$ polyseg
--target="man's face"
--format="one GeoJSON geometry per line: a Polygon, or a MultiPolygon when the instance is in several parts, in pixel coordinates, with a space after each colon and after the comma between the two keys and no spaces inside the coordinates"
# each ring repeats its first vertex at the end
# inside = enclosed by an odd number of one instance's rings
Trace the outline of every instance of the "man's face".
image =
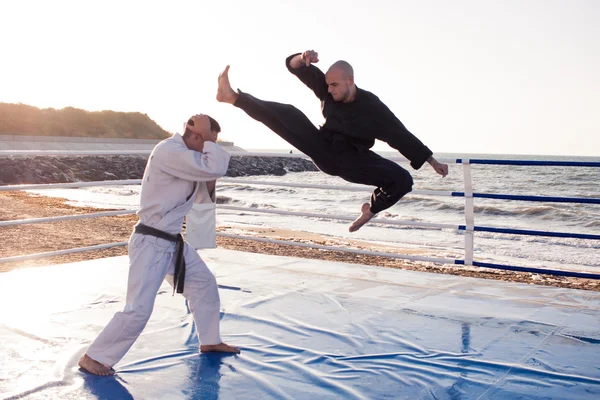
{"type": "Polygon", "coordinates": [[[327,71],[325,78],[328,86],[328,91],[336,102],[341,102],[345,100],[350,94],[350,88],[353,83],[353,77],[345,77],[342,69],[336,68],[332,68],[327,71]]]}
{"type": "Polygon", "coordinates": [[[197,151],[198,152],[202,152],[204,145],[204,141],[201,134],[194,134],[195,137],[194,138],[195,140],[193,141],[191,150],[197,151]]]}
{"type": "MultiPolygon", "coordinates": [[[[193,135],[192,139],[188,141],[187,145],[190,150],[193,150],[198,152],[202,152],[204,147],[205,140],[201,134],[197,133],[193,133],[193,135]]],[[[218,136],[218,132],[211,131],[211,136],[210,141],[215,141],[218,136]]]]}

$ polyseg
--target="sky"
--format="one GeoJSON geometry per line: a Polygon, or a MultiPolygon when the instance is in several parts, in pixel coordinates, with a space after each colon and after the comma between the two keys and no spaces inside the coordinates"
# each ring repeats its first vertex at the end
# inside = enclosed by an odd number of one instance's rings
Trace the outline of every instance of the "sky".
{"type": "MultiPolygon", "coordinates": [[[[180,132],[186,118],[197,113],[206,113],[218,120],[223,130],[220,137],[246,149],[291,149],[290,145],[237,108],[215,101],[217,76],[229,64],[232,85],[259,98],[291,104],[303,111],[316,126],[323,122],[318,98],[284,67],[287,55],[312,49],[318,52],[322,71],[341,58],[353,64],[357,86],[375,93],[417,137],[436,153],[475,153],[600,156],[600,0],[315,0],[111,1],[27,1],[0,0],[0,102],[23,103],[42,108],[76,107],[91,111],[106,110],[143,112],[169,132],[180,132]]],[[[375,150],[391,150],[383,143],[377,143],[375,150]]]]}

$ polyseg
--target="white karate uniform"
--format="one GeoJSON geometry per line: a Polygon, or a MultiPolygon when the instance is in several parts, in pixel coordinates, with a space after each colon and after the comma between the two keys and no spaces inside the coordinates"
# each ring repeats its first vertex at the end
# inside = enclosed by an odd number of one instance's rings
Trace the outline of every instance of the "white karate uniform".
{"type": "MultiPolygon", "coordinates": [[[[186,146],[181,135],[177,134],[157,144],[150,156],[143,179],[138,217],[142,224],[173,234],[180,234],[185,216],[193,206],[199,186],[196,182],[205,182],[225,176],[231,155],[214,142],[205,142],[202,153],[190,150],[186,146]]],[[[89,357],[111,367],[123,357],[141,333],[151,315],[156,295],[164,279],[173,285],[176,243],[151,236],[133,233],[130,238],[128,251],[130,260],[126,302],[123,312],[117,312],[86,352],[89,357]]],[[[186,264],[185,282],[183,295],[187,299],[194,318],[200,343],[208,345],[221,343],[219,324],[220,302],[216,280],[194,248],[185,243],[184,255],[186,264]]]]}

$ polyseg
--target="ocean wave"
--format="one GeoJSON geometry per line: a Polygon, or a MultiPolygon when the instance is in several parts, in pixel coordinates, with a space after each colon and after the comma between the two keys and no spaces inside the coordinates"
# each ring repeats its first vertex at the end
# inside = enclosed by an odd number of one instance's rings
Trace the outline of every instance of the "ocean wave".
{"type": "Polygon", "coordinates": [[[556,215],[556,212],[561,212],[554,207],[548,206],[533,206],[531,207],[526,207],[520,208],[516,210],[516,214],[520,215],[531,216],[539,216],[543,215],[552,214],[556,215]]]}
{"type": "Polygon", "coordinates": [[[431,230],[432,228],[418,226],[396,225],[390,225],[381,223],[371,222],[368,226],[374,227],[383,228],[387,230],[399,230],[403,231],[414,230],[431,230]]]}
{"type": "MultiPolygon", "coordinates": [[[[552,205],[545,204],[541,205],[516,206],[513,204],[494,201],[495,204],[479,204],[475,203],[473,210],[475,215],[488,216],[515,217],[531,217],[554,221],[581,221],[596,220],[595,215],[589,207],[574,208],[570,206],[566,206],[562,204],[552,205]]],[[[423,199],[413,204],[421,209],[429,211],[432,210],[450,213],[463,213],[465,208],[464,204],[460,202],[447,202],[429,199],[423,199]]]]}
{"type": "Polygon", "coordinates": [[[109,186],[105,186],[103,187],[94,187],[86,188],[87,191],[91,193],[111,195],[120,196],[132,196],[140,194],[140,187],[109,186]]]}
{"type": "MultiPolygon", "coordinates": [[[[518,211],[491,205],[474,205],[473,210],[476,215],[510,216],[515,216],[522,215],[522,213],[518,211]]],[[[450,203],[434,201],[429,201],[427,205],[423,205],[423,208],[430,210],[451,212],[452,213],[459,212],[463,213],[465,208],[464,204],[450,203]]]]}
{"type": "Polygon", "coordinates": [[[290,194],[294,194],[298,193],[297,189],[292,188],[272,187],[253,186],[247,185],[228,185],[221,190],[229,190],[249,192],[268,193],[280,194],[282,193],[287,195],[290,194]]]}
{"type": "Polygon", "coordinates": [[[218,195],[216,198],[216,204],[229,204],[240,203],[240,201],[231,197],[218,195]]]}
{"type": "Polygon", "coordinates": [[[505,242],[521,242],[529,244],[540,244],[546,246],[550,245],[555,246],[559,246],[578,249],[600,249],[600,242],[589,239],[568,238],[546,237],[536,236],[514,235],[498,233],[482,232],[477,232],[477,237],[475,241],[483,239],[493,240],[493,241],[498,243],[505,242]]]}
{"type": "Polygon", "coordinates": [[[271,204],[259,203],[251,202],[253,203],[246,203],[246,205],[245,206],[249,208],[264,209],[276,209],[277,207],[271,204]]]}
{"type": "Polygon", "coordinates": [[[597,185],[593,187],[589,186],[581,187],[576,187],[577,191],[574,190],[568,193],[565,193],[564,196],[571,197],[579,197],[588,199],[588,198],[592,199],[596,199],[600,198],[600,193],[597,192],[598,188],[597,185]]]}
{"type": "Polygon", "coordinates": [[[600,219],[595,219],[597,220],[591,220],[584,224],[583,226],[587,228],[589,228],[600,227],[600,219]]]}
{"type": "Polygon", "coordinates": [[[598,170],[591,167],[589,172],[586,171],[572,172],[566,176],[565,175],[565,180],[570,181],[578,182],[595,181],[598,179],[598,170]]]}
{"type": "Polygon", "coordinates": [[[414,216],[410,216],[402,215],[390,212],[384,211],[377,215],[375,218],[394,220],[398,220],[416,222],[425,222],[425,220],[421,218],[414,216]]]}

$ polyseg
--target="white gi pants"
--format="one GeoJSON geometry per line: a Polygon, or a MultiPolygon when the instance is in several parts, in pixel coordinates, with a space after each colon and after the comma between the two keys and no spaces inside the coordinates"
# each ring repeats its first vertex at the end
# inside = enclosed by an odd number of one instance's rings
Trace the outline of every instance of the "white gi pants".
{"type": "MultiPolygon", "coordinates": [[[[126,302],[123,312],[117,312],[85,353],[96,361],[112,367],[125,355],[143,330],[151,315],[158,290],[165,278],[172,286],[175,260],[175,244],[166,240],[134,233],[130,238],[128,251],[130,260],[126,302]]],[[[195,250],[185,242],[184,254],[186,265],[185,282],[183,296],[187,299],[194,318],[200,343],[204,345],[221,344],[220,329],[220,301],[216,279],[195,250]]]]}

